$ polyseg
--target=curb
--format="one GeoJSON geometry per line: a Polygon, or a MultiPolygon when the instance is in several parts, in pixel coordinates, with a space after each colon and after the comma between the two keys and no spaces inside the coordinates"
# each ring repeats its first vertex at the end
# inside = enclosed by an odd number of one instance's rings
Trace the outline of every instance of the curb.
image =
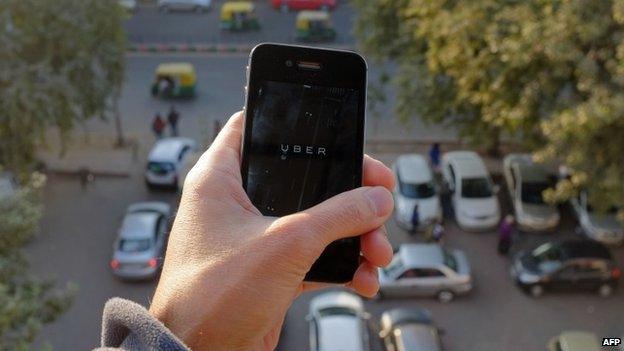
{"type": "MultiPolygon", "coordinates": [[[[248,54],[257,44],[220,44],[198,43],[143,43],[139,44],[135,43],[128,44],[127,52],[132,53],[237,53],[248,54]]],[[[343,45],[345,46],[331,46],[334,48],[349,50],[353,50],[352,46],[343,45]]]]}

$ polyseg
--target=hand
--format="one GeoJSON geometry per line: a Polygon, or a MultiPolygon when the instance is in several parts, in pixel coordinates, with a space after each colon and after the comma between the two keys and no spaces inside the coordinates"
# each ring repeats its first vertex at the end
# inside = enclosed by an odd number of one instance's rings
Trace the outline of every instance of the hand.
{"type": "Polygon", "coordinates": [[[252,204],[243,189],[240,171],[240,151],[243,116],[239,112],[230,119],[212,145],[187,176],[178,213],[170,237],[162,275],[149,311],[194,350],[271,350],[275,348],[286,312],[294,299],[303,292],[326,286],[302,282],[306,273],[328,244],[338,239],[362,234],[361,239],[362,262],[348,286],[364,296],[373,296],[378,290],[377,266],[386,266],[392,258],[392,249],[387,239],[383,225],[392,212],[393,202],[390,191],[394,186],[394,178],[390,170],[378,161],[366,156],[363,167],[363,187],[343,193],[305,211],[279,218],[264,217],[252,204]]]}

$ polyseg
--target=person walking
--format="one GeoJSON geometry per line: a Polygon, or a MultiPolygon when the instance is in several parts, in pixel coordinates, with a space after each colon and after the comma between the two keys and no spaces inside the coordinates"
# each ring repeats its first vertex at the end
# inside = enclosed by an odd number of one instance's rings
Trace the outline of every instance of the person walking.
{"type": "Polygon", "coordinates": [[[154,133],[156,138],[158,139],[162,138],[165,127],[166,126],[164,121],[162,117],[161,117],[159,113],[156,113],[152,123],[152,129],[154,133]]]}
{"type": "Polygon", "coordinates": [[[178,123],[180,115],[173,105],[172,105],[169,112],[167,117],[167,121],[170,127],[171,131],[171,136],[178,136],[178,123]]]}
{"type": "Polygon", "coordinates": [[[415,204],[412,215],[411,222],[412,226],[410,234],[414,235],[417,231],[420,224],[420,217],[419,213],[418,204],[415,204]]]}
{"type": "Polygon", "coordinates": [[[499,229],[499,236],[497,250],[500,255],[507,255],[509,251],[512,241],[512,237],[515,230],[515,220],[513,215],[507,215],[500,224],[499,229]]]}
{"type": "Polygon", "coordinates": [[[440,158],[441,152],[440,145],[438,142],[434,142],[436,143],[433,143],[428,152],[430,164],[435,173],[438,173],[440,169],[440,158]]]}

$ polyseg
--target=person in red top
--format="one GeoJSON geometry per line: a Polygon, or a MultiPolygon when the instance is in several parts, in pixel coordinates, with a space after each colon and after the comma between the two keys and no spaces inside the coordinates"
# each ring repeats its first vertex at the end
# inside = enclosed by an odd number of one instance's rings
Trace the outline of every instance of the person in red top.
{"type": "Polygon", "coordinates": [[[157,111],[153,120],[152,125],[152,129],[157,139],[160,139],[162,136],[166,125],[163,119],[157,111]]]}

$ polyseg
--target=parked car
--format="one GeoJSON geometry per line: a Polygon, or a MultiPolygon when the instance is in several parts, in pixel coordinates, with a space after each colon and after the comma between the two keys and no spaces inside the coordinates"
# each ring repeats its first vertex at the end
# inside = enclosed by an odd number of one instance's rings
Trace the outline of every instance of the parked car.
{"type": "Polygon", "coordinates": [[[560,219],[559,211],[556,206],[546,203],[542,195],[543,191],[554,186],[554,179],[553,175],[549,174],[544,167],[533,162],[530,154],[508,154],[503,161],[503,172],[506,183],[514,210],[516,220],[520,230],[538,232],[553,230],[558,226],[560,219]]]}
{"type": "Polygon", "coordinates": [[[132,13],[136,12],[138,8],[136,0],[118,0],[119,5],[125,10],[130,13],[132,13]]]}
{"type": "Polygon", "coordinates": [[[113,247],[113,256],[110,264],[113,274],[121,278],[130,279],[141,279],[152,278],[156,276],[163,262],[169,228],[169,219],[171,215],[171,210],[168,204],[161,202],[144,202],[131,205],[127,209],[113,247]]]}
{"type": "Polygon", "coordinates": [[[310,302],[309,313],[306,318],[309,323],[310,351],[368,351],[370,347],[369,333],[367,323],[370,316],[365,312],[361,298],[354,294],[344,291],[331,291],[316,296],[310,302]]]}
{"type": "Polygon", "coordinates": [[[570,199],[571,205],[576,216],[581,230],[588,238],[610,245],[621,245],[624,241],[624,228],[617,218],[618,207],[613,206],[604,213],[597,212],[589,201],[587,191],[581,190],[577,196],[570,199]]]}
{"type": "Polygon", "coordinates": [[[173,11],[194,11],[199,13],[209,11],[212,6],[212,0],[158,0],[157,5],[159,11],[165,13],[173,11]]]}
{"type": "Polygon", "coordinates": [[[194,140],[188,138],[178,137],[171,137],[158,140],[148,155],[148,161],[145,173],[145,181],[148,187],[161,186],[167,186],[172,187],[177,190],[182,186],[186,174],[190,168],[191,159],[190,155],[196,150],[196,144],[194,140]]]}
{"type": "Polygon", "coordinates": [[[512,279],[517,283],[520,288],[534,297],[539,297],[547,290],[587,290],[596,291],[603,297],[610,296],[617,285],[621,272],[617,264],[606,247],[598,242],[586,240],[570,240],[561,242],[547,242],[530,251],[521,251],[514,258],[510,271],[512,279]]]}
{"type": "Polygon", "coordinates": [[[582,331],[565,331],[550,340],[547,345],[548,351],[601,351],[601,344],[597,336],[593,333],[582,331]]]}
{"type": "Polygon", "coordinates": [[[462,229],[473,231],[487,230],[496,226],[500,220],[500,208],[497,196],[498,186],[494,185],[483,161],[479,155],[471,151],[452,151],[444,154],[442,160],[442,174],[447,187],[452,194],[451,201],[457,222],[462,229]]]}
{"type": "Polygon", "coordinates": [[[274,8],[279,9],[284,12],[287,12],[291,10],[323,10],[325,11],[334,9],[337,3],[337,0],[272,0],[272,4],[274,8]]]}
{"type": "Polygon", "coordinates": [[[420,225],[418,229],[423,229],[431,222],[442,219],[442,212],[440,198],[435,185],[433,174],[427,161],[423,156],[416,154],[407,154],[398,157],[392,168],[396,177],[396,181],[397,185],[394,191],[394,196],[396,208],[395,215],[397,222],[400,226],[412,231],[413,226],[411,221],[415,205],[418,205],[420,221],[420,225]]]}
{"type": "Polygon", "coordinates": [[[379,334],[383,341],[386,351],[442,351],[442,343],[440,337],[440,330],[433,324],[430,313],[426,310],[421,308],[396,308],[383,313],[380,320],[381,330],[379,334]]]}
{"type": "Polygon", "coordinates": [[[464,253],[459,250],[449,250],[437,244],[402,244],[387,267],[379,269],[379,282],[380,286],[379,297],[392,296],[435,296],[442,302],[450,302],[457,295],[469,292],[472,288],[472,281],[469,263],[464,253]]]}

